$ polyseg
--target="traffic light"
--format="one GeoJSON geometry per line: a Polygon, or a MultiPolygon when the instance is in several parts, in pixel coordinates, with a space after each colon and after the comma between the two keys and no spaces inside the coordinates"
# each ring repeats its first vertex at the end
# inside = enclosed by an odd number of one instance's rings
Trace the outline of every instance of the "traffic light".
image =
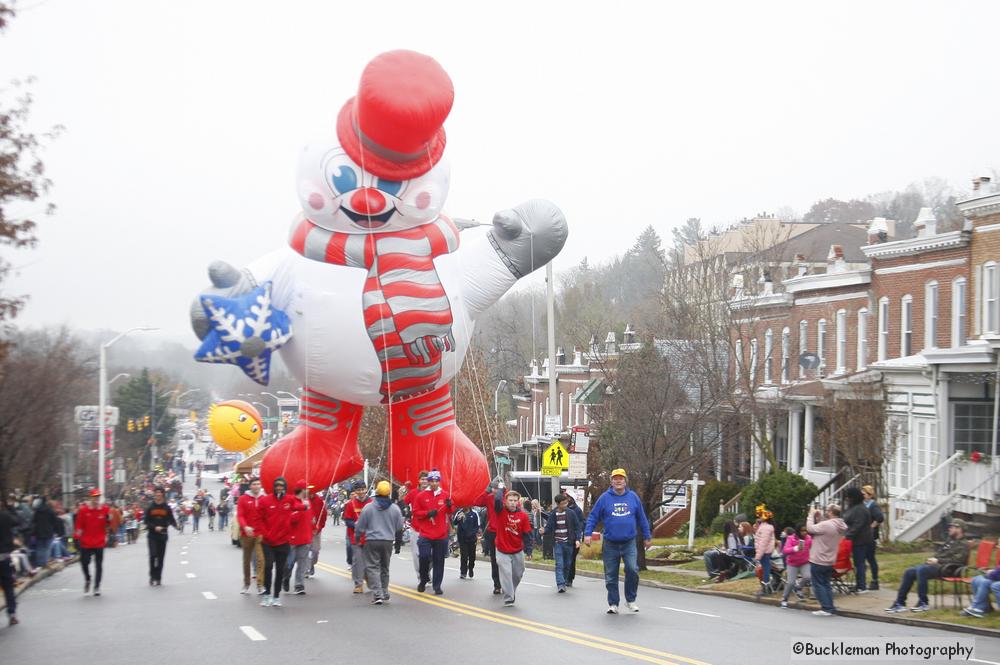
{"type": "Polygon", "coordinates": [[[127,423],[127,431],[130,432],[135,432],[136,430],[135,423],[133,419],[129,419],[127,423]]]}
{"type": "Polygon", "coordinates": [[[150,415],[146,415],[144,418],[144,427],[149,427],[150,425],[150,419],[151,421],[150,415]]]}

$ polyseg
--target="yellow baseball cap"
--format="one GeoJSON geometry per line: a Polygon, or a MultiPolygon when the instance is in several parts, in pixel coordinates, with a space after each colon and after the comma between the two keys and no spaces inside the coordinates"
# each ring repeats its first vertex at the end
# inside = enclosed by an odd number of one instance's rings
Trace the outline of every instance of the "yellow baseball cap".
{"type": "Polygon", "coordinates": [[[391,485],[389,481],[383,480],[378,483],[376,487],[376,495],[385,497],[390,495],[391,491],[391,485]]]}
{"type": "Polygon", "coordinates": [[[611,477],[618,476],[618,475],[622,476],[627,479],[628,477],[626,471],[622,468],[616,468],[618,469],[614,469],[611,473],[611,477]]]}

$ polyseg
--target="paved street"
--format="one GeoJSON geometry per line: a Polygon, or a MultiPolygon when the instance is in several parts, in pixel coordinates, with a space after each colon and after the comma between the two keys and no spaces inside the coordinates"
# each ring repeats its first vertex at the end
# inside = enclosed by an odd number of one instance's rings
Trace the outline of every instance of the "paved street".
{"type": "MultiPolygon", "coordinates": [[[[552,573],[528,569],[515,608],[505,609],[491,591],[488,565],[478,564],[475,581],[458,580],[457,560],[449,560],[443,598],[415,593],[412,568],[405,551],[394,559],[395,586],[390,604],[370,607],[368,595],[353,595],[345,575],[342,528],[328,527],[319,576],[307,582],[308,595],[286,597],[283,608],[259,608],[257,597],[240,595],[240,558],[224,533],[207,531],[171,537],[163,587],[147,587],[145,543],[108,550],[102,598],[82,595],[82,577],[75,566],[35,586],[21,597],[21,626],[0,630],[2,662],[33,665],[97,657],[101,663],[273,663],[278,661],[336,663],[410,663],[425,659],[438,663],[619,663],[632,662],[745,665],[788,662],[789,636],[951,636],[951,633],[852,619],[821,619],[802,612],[680,592],[640,588],[638,615],[605,616],[603,582],[592,578],[578,578],[577,587],[564,595],[555,593],[552,573]]],[[[1000,640],[977,638],[979,662],[1000,662],[1000,640]]]]}

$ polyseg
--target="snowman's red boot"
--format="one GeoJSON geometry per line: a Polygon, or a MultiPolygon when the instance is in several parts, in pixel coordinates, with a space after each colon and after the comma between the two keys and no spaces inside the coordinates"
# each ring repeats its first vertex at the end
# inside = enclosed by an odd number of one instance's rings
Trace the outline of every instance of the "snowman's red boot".
{"type": "Polygon", "coordinates": [[[302,392],[298,426],[267,450],[261,468],[261,477],[265,490],[270,492],[274,479],[282,475],[291,487],[299,480],[303,479],[321,489],[355,474],[363,469],[363,460],[357,442],[363,407],[343,401],[307,389],[302,392]]]}
{"type": "Polygon", "coordinates": [[[401,402],[389,404],[391,436],[388,463],[390,473],[399,483],[409,481],[416,487],[419,471],[436,468],[442,473],[442,485],[450,492],[455,505],[468,506],[483,493],[490,480],[487,462],[483,454],[457,426],[449,387],[444,385],[431,392],[401,402]]]}

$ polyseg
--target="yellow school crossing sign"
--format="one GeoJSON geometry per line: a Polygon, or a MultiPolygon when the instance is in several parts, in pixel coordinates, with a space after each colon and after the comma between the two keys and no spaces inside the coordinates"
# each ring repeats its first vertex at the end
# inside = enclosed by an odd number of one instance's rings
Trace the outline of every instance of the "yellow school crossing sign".
{"type": "Polygon", "coordinates": [[[541,474],[545,476],[560,476],[563,471],[567,471],[569,467],[569,454],[565,447],[558,441],[554,441],[543,453],[542,458],[541,474]]]}

